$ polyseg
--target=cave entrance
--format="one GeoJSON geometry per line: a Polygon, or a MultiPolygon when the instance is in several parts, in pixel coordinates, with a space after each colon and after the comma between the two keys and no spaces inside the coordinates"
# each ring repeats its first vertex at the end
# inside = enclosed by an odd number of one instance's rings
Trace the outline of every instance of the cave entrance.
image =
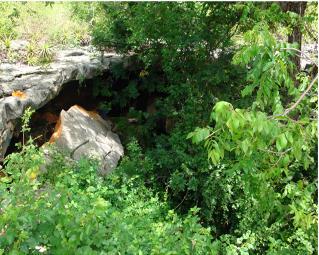
{"type": "Polygon", "coordinates": [[[31,117],[30,126],[31,130],[30,134],[35,141],[38,146],[40,146],[47,142],[50,138],[54,131],[55,126],[59,118],[59,115],[62,110],[68,111],[67,110],[74,105],[78,105],[88,110],[92,111],[96,111],[102,99],[94,97],[92,92],[93,86],[93,80],[86,80],[85,83],[81,84],[77,81],[75,81],[65,84],[63,88],[58,95],[44,106],[36,111],[31,117]]]}
{"type": "MultiPolygon", "coordinates": [[[[79,81],[73,81],[65,84],[59,94],[45,105],[34,112],[31,118],[30,122],[30,126],[31,130],[27,137],[30,135],[38,146],[41,146],[49,140],[54,131],[55,126],[58,120],[60,112],[63,110],[67,110],[74,105],[78,105],[86,109],[86,110],[95,111],[97,110],[101,102],[106,99],[99,97],[95,97],[93,93],[93,86],[94,80],[86,80],[80,84],[79,81]]],[[[11,153],[17,151],[16,143],[22,143],[21,123],[17,123],[10,145],[7,150],[6,155],[11,153]]]]}
{"type": "MultiPolygon", "coordinates": [[[[111,71],[103,73],[101,76],[79,82],[80,81],[73,81],[66,84],[57,96],[33,114],[30,121],[31,132],[25,137],[32,137],[36,145],[40,146],[49,141],[59,117],[60,111],[67,110],[74,105],[78,105],[89,111],[96,111],[102,118],[110,120],[113,122],[115,128],[113,131],[117,133],[124,144],[130,140],[132,136],[139,138],[147,143],[151,141],[151,137],[146,137],[145,134],[150,135],[153,131],[157,133],[165,132],[166,123],[164,118],[156,116],[156,109],[155,104],[157,99],[164,96],[156,92],[149,92],[142,79],[139,74],[141,69],[136,64],[132,70],[123,70],[124,75],[120,78],[111,71]],[[133,86],[138,96],[134,97],[129,97],[133,86]],[[110,107],[106,110],[100,105],[105,105],[109,103],[110,107]],[[108,89],[108,93],[101,93],[101,89],[108,89]],[[99,93],[96,93],[96,89],[100,89],[99,93]]],[[[17,123],[10,145],[7,150],[6,155],[17,151],[16,143],[22,143],[21,123],[17,123]]]]}

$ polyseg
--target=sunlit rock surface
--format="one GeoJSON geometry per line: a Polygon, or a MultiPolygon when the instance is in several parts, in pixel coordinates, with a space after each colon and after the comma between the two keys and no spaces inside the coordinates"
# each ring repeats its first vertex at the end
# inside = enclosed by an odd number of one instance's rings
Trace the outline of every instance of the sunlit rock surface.
{"type": "Polygon", "coordinates": [[[49,142],[72,159],[77,160],[81,159],[83,157],[90,157],[98,159],[101,163],[101,173],[105,174],[109,172],[114,168],[115,168],[119,160],[123,155],[124,151],[118,135],[111,131],[111,123],[103,119],[95,112],[87,111],[78,105],[73,106],[67,111],[62,110],[54,132],[49,142]]]}

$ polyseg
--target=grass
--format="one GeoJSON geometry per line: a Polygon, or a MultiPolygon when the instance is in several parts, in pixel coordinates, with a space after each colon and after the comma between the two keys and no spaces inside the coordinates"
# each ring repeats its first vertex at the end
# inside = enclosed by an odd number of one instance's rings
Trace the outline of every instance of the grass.
{"type": "Polygon", "coordinates": [[[72,6],[70,3],[54,3],[50,5],[40,2],[28,3],[21,5],[21,12],[16,29],[19,38],[40,43],[41,44],[47,43],[58,46],[76,46],[89,37],[89,28],[86,22],[82,22],[73,15],[72,6]]]}
{"type": "Polygon", "coordinates": [[[57,49],[75,47],[82,45],[86,45],[90,42],[89,23],[82,19],[78,18],[74,3],[62,2],[48,3],[50,2],[2,2],[0,5],[1,18],[0,16],[0,61],[3,60],[11,62],[23,62],[32,65],[36,65],[50,62],[53,58],[54,53],[57,49]],[[10,46],[13,39],[24,40],[29,43],[24,52],[15,52],[10,46]]]}

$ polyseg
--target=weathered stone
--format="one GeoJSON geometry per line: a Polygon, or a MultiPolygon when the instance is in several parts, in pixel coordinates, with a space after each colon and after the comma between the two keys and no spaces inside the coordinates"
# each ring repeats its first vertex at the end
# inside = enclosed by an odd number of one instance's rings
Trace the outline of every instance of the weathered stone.
{"type": "Polygon", "coordinates": [[[6,63],[0,64],[0,161],[2,161],[10,141],[13,131],[7,127],[9,123],[14,124],[15,120],[21,117],[25,109],[30,106],[37,110],[58,95],[64,84],[74,80],[90,79],[96,76],[100,73],[109,69],[111,64],[125,61],[123,57],[114,53],[105,54],[101,59],[101,55],[92,49],[87,48],[85,49],[76,49],[64,50],[57,52],[54,61],[48,67],[30,66],[19,63],[15,64],[10,64],[6,63]]]}
{"type": "Polygon", "coordinates": [[[26,49],[29,43],[28,41],[24,40],[12,40],[10,43],[10,49],[13,50],[17,51],[24,50],[26,49]]]}
{"type": "Polygon", "coordinates": [[[302,48],[301,50],[303,53],[302,57],[301,55],[300,64],[302,70],[304,70],[305,69],[307,65],[313,65],[313,61],[317,63],[318,55],[318,45],[316,44],[302,44],[302,48]],[[305,57],[306,56],[308,57],[305,57]]]}
{"type": "Polygon", "coordinates": [[[72,107],[67,111],[62,110],[54,132],[49,142],[50,143],[55,145],[58,150],[63,152],[74,160],[78,160],[83,157],[93,157],[97,159],[101,162],[101,173],[105,174],[111,171],[117,164],[119,160],[123,155],[124,152],[118,135],[111,131],[111,123],[103,119],[95,112],[87,111],[78,105],[72,107]]]}

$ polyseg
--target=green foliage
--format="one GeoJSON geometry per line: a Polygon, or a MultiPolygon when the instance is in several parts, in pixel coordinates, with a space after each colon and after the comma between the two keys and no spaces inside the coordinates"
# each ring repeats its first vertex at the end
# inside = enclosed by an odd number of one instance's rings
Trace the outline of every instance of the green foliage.
{"type": "MultiPolygon", "coordinates": [[[[292,61],[296,46],[282,41],[296,26],[309,35],[306,29],[315,27],[314,3],[309,3],[304,18],[291,12],[283,12],[278,3],[216,3],[200,2],[144,3],[56,3],[44,6],[45,13],[40,10],[44,5],[25,4],[35,13],[49,20],[59,11],[63,29],[50,26],[48,30],[30,26],[35,17],[28,18],[24,11],[16,13],[32,28],[24,37],[33,39],[26,52],[30,63],[37,63],[40,50],[35,44],[42,38],[42,45],[78,45],[87,35],[87,29],[92,28],[93,42],[98,48],[135,56],[129,65],[113,64],[107,78],[93,80],[93,93],[97,100],[103,100],[99,110],[109,113],[120,112],[126,116],[113,117],[114,129],[126,146],[126,155],[113,173],[104,179],[96,175],[98,164],[93,161],[67,162],[63,155],[57,154],[43,173],[43,154],[30,142],[26,143],[21,152],[7,157],[1,192],[0,245],[4,254],[26,253],[79,254],[113,254],[118,253],[143,254],[315,254],[317,250],[317,176],[316,172],[317,106],[316,83],[311,83],[313,78],[305,73],[297,73],[292,61]],[[151,104],[155,109],[145,112],[151,104]],[[309,84],[315,84],[309,92],[309,84]]],[[[14,52],[10,52],[10,44],[15,35],[7,32],[5,47],[14,59],[14,52]]],[[[50,47],[43,46],[42,56],[50,58],[50,47]]],[[[6,25],[6,31],[14,31],[6,25]]],[[[79,76],[80,83],[85,81],[79,76]]]]}
{"type": "Polygon", "coordinates": [[[255,2],[251,2],[249,3],[241,3],[243,11],[240,24],[239,23],[240,30],[244,31],[248,31],[252,29],[257,23],[261,23],[266,24],[274,35],[278,38],[283,38],[284,36],[288,36],[292,32],[294,27],[299,27],[302,32],[304,38],[304,42],[308,43],[312,43],[318,39],[314,32],[318,29],[317,24],[317,16],[315,11],[318,7],[317,3],[313,2],[308,2],[307,5],[305,15],[301,16],[291,11],[283,11],[285,4],[277,2],[265,2],[261,3],[255,2]]]}
{"type": "MultiPolygon", "coordinates": [[[[172,207],[184,212],[195,204],[200,206],[204,204],[202,183],[207,177],[208,167],[203,148],[195,148],[185,139],[188,133],[197,125],[208,124],[209,110],[216,100],[216,96],[239,99],[235,91],[240,91],[239,81],[244,69],[231,65],[232,48],[224,49],[230,46],[233,27],[240,17],[241,8],[231,4],[209,3],[161,3],[157,4],[147,3],[123,3],[119,4],[103,3],[104,15],[97,22],[93,32],[93,41],[98,47],[113,48],[122,53],[135,52],[142,63],[136,88],[140,95],[155,93],[161,95],[156,102],[157,111],[154,115],[140,114],[146,121],[142,123],[142,128],[138,125],[130,128],[124,120],[119,126],[129,137],[133,135],[144,140],[139,140],[140,144],[147,145],[145,155],[148,167],[141,173],[146,184],[164,193],[168,190],[169,201],[172,207]],[[169,135],[157,135],[156,130],[160,123],[169,135]],[[168,123],[173,123],[170,129],[168,123]]],[[[138,96],[133,86],[128,86],[124,93],[119,93],[119,101],[112,105],[117,105],[129,95],[138,96]]],[[[199,212],[204,220],[213,218],[212,213],[206,210],[203,218],[203,211],[199,212]]],[[[146,99],[137,97],[140,101],[146,99]]]]}
{"type": "MultiPolygon", "coordinates": [[[[209,230],[201,227],[198,222],[195,208],[184,218],[179,217],[173,210],[169,210],[166,203],[162,202],[135,177],[130,177],[124,174],[115,173],[104,179],[97,175],[98,169],[97,162],[84,159],[75,164],[56,159],[52,164],[57,164],[55,169],[49,169],[47,173],[39,170],[43,164],[43,154],[30,143],[19,153],[12,154],[6,160],[5,172],[8,178],[1,178],[1,207],[0,224],[1,228],[0,245],[2,253],[9,254],[23,253],[34,254],[42,253],[47,254],[112,254],[116,253],[143,254],[205,254],[212,252],[209,230]],[[51,171],[58,170],[52,175],[51,171]]],[[[138,148],[134,142],[129,147],[131,156],[139,156],[138,148]]],[[[128,162],[134,158],[126,158],[120,168],[127,167],[128,162]]]]}
{"type": "Polygon", "coordinates": [[[268,2],[261,3],[253,2],[248,3],[242,4],[243,11],[240,24],[241,30],[245,31],[250,30],[258,23],[263,23],[270,27],[271,31],[277,35],[287,35],[287,28],[284,26],[290,23],[287,21],[288,15],[281,10],[280,4],[276,3],[268,2]]]}
{"type": "Polygon", "coordinates": [[[20,38],[30,41],[34,41],[41,44],[47,43],[57,46],[65,45],[66,46],[79,45],[83,39],[88,36],[88,26],[86,23],[82,22],[74,16],[71,3],[55,3],[51,5],[47,5],[44,3],[27,3],[23,4],[19,4],[18,6],[20,13],[19,21],[15,29],[20,38]]]}
{"type": "MultiPolygon", "coordinates": [[[[222,60],[227,62],[227,58],[216,59],[217,49],[222,49],[230,45],[231,29],[239,17],[239,10],[234,5],[214,3],[160,3],[156,5],[149,3],[123,3],[119,4],[107,3],[103,5],[105,12],[105,18],[98,21],[93,31],[93,42],[99,47],[114,47],[118,52],[128,53],[132,51],[138,54],[138,58],[144,63],[146,76],[142,75],[148,89],[157,91],[168,94],[170,98],[165,102],[167,111],[178,111],[181,107],[176,105],[178,101],[183,102],[191,95],[184,92],[184,86],[201,86],[200,89],[209,90],[211,85],[223,84],[229,77],[231,72],[226,72],[221,68],[217,68],[222,60]],[[154,74],[154,70],[161,73],[161,81],[154,84],[154,80],[150,80],[154,74]]],[[[231,58],[228,53],[228,63],[231,58]]],[[[227,54],[221,53],[222,56],[227,54]]]]}
{"type": "Polygon", "coordinates": [[[247,79],[251,85],[245,87],[242,91],[242,96],[251,96],[252,94],[257,95],[253,106],[267,112],[270,110],[276,114],[282,112],[283,108],[283,98],[291,97],[296,95],[297,91],[296,87],[291,75],[294,69],[293,63],[289,60],[294,53],[294,52],[286,50],[289,48],[293,48],[293,46],[286,43],[278,43],[268,30],[266,24],[258,23],[254,28],[246,33],[244,37],[246,44],[241,50],[237,52],[234,61],[237,64],[245,65],[250,69],[247,75],[247,79]]]}
{"type": "Polygon", "coordinates": [[[98,19],[101,12],[100,4],[97,2],[84,2],[78,3],[72,2],[71,5],[71,9],[74,16],[74,18],[79,19],[79,21],[81,21],[85,20],[89,25],[93,25],[95,23],[96,19],[98,19]]]}
{"type": "Polygon", "coordinates": [[[310,109],[315,107],[314,96],[311,104],[303,102],[291,113],[299,117],[300,122],[285,116],[278,116],[301,95],[309,84],[308,77],[293,78],[294,67],[291,61],[292,52],[285,49],[294,46],[279,42],[273,36],[273,30],[285,35],[289,32],[284,21],[285,16],[276,3],[263,6],[254,3],[226,5],[193,3],[133,4],[125,3],[121,5],[105,4],[105,19],[97,24],[93,34],[95,44],[114,48],[121,52],[135,51],[144,63],[147,73],[146,80],[152,78],[154,68],[162,71],[163,81],[157,84],[146,83],[150,90],[164,92],[166,96],[159,102],[161,113],[175,121],[175,127],[168,136],[154,136],[154,148],[148,148],[143,157],[127,166],[128,172],[139,173],[146,184],[167,194],[171,206],[183,212],[195,204],[201,208],[200,215],[204,222],[212,228],[213,235],[219,237],[215,244],[221,254],[312,254],[315,250],[316,221],[314,201],[315,183],[313,175],[309,174],[315,162],[312,157],[316,128],[309,118],[310,109]],[[307,209],[290,210],[296,200],[282,194],[285,188],[302,182],[301,196],[307,209]],[[242,38],[242,45],[231,62],[232,53],[228,54],[224,51],[215,58],[216,48],[231,50],[232,32],[236,31],[236,24],[241,31],[247,31],[242,38]],[[205,159],[203,150],[190,145],[185,139],[188,135],[196,144],[204,140],[211,166],[205,159]],[[293,220],[299,214],[309,219],[307,224],[296,225],[293,220]],[[211,126],[208,126],[209,112],[215,102],[219,99],[211,116],[211,126]],[[240,92],[245,99],[239,98],[240,92]],[[205,126],[193,130],[197,126],[205,126]],[[302,86],[296,87],[299,82],[302,86]]]}
{"type": "MultiPolygon", "coordinates": [[[[111,254],[115,253],[144,254],[206,254],[212,252],[214,248],[211,244],[210,230],[200,226],[197,215],[198,209],[194,208],[184,217],[180,217],[155,195],[150,189],[146,188],[137,173],[129,170],[140,169],[140,173],[152,165],[147,163],[147,159],[142,160],[141,150],[136,141],[132,141],[128,146],[128,154],[114,173],[104,178],[98,175],[98,162],[82,158],[78,163],[67,161],[62,154],[51,154],[51,163],[44,164],[44,157],[42,151],[36,148],[31,141],[23,147],[21,153],[13,153],[6,158],[4,171],[5,177],[1,177],[1,208],[0,223],[1,229],[0,242],[1,252],[5,254],[28,253],[37,254],[41,253],[48,254],[66,253],[71,254],[111,254]]],[[[31,111],[27,110],[23,118],[24,131],[28,129],[27,125],[31,115],[31,111]]]]}
{"type": "Polygon", "coordinates": [[[11,47],[11,39],[9,35],[9,37],[7,36],[3,36],[2,41],[6,50],[9,51],[11,47]]]}
{"type": "MultiPolygon", "coordinates": [[[[249,84],[244,89],[242,95],[251,95],[255,88],[257,95],[252,106],[246,109],[235,109],[230,103],[222,101],[215,104],[211,116],[212,127],[198,128],[188,136],[195,143],[205,141],[204,145],[208,153],[208,158],[213,164],[219,173],[232,182],[228,184],[221,178],[223,184],[216,186],[223,189],[223,185],[228,185],[229,189],[223,197],[225,208],[221,209],[224,214],[230,211],[236,216],[231,218],[231,227],[233,235],[223,235],[220,239],[221,250],[225,249],[227,254],[248,254],[252,252],[256,254],[314,254],[317,250],[317,222],[315,193],[317,188],[315,174],[309,173],[317,169],[313,153],[316,148],[317,130],[316,122],[310,118],[311,111],[306,110],[310,105],[317,110],[317,106],[313,100],[305,99],[301,106],[294,110],[294,118],[289,117],[291,111],[283,111],[284,100],[287,95],[291,96],[293,102],[300,98],[300,93],[309,86],[309,79],[304,80],[307,84],[298,89],[294,87],[292,72],[287,68],[292,65],[288,58],[284,61],[280,60],[288,55],[279,52],[284,46],[273,39],[266,28],[251,42],[252,37],[246,37],[248,45],[243,47],[235,57],[235,61],[251,66],[247,76],[249,84]],[[266,106],[271,106],[265,113],[256,109],[265,110],[266,106]],[[255,39],[260,45],[254,44],[255,39]],[[270,42],[271,46],[265,51],[270,42]]],[[[254,29],[248,33],[255,34],[254,29]]]]}
{"type": "MultiPolygon", "coordinates": [[[[138,97],[143,90],[141,87],[141,80],[138,74],[139,67],[136,63],[136,67],[131,68],[125,67],[123,63],[117,63],[111,65],[109,75],[101,80],[100,78],[94,79],[93,86],[93,94],[95,97],[102,98],[106,101],[103,103],[109,110],[113,107],[117,107],[121,109],[125,108],[138,98],[138,97]]],[[[134,65],[135,63],[131,64],[134,65]]]]}
{"type": "Polygon", "coordinates": [[[32,107],[28,107],[25,111],[22,117],[22,126],[21,131],[23,132],[27,132],[31,130],[30,127],[30,121],[32,114],[36,111],[30,108],[32,107]]]}
{"type": "Polygon", "coordinates": [[[52,61],[53,57],[52,47],[48,44],[43,44],[41,47],[39,54],[39,59],[41,63],[48,63],[52,61]]]}
{"type": "Polygon", "coordinates": [[[15,30],[14,32],[14,27],[16,24],[17,20],[19,17],[19,12],[17,8],[17,4],[15,3],[10,3],[2,2],[0,5],[1,16],[0,19],[0,38],[13,37],[16,35],[15,30]]]}
{"type": "Polygon", "coordinates": [[[199,128],[189,135],[193,140],[196,143],[206,140],[205,145],[210,152],[208,156],[216,166],[223,159],[225,153],[232,153],[239,157],[245,158],[246,157],[250,158],[254,152],[270,152],[265,160],[271,163],[270,159],[275,155],[275,159],[274,163],[281,165],[284,161],[287,166],[290,162],[289,158],[295,157],[299,164],[302,164],[306,169],[313,161],[309,161],[309,154],[313,141],[313,137],[316,133],[316,127],[313,123],[306,125],[305,122],[301,123],[297,123],[291,119],[282,117],[283,123],[274,118],[269,118],[264,112],[252,112],[239,109],[234,110],[230,104],[225,102],[218,102],[215,106],[211,116],[216,123],[215,127],[210,133],[208,128],[199,128]],[[276,156],[280,156],[278,162],[276,156]]]}
{"type": "Polygon", "coordinates": [[[28,107],[25,111],[21,119],[22,120],[21,131],[23,135],[23,145],[24,145],[26,141],[25,138],[25,134],[31,130],[30,127],[30,121],[32,114],[36,111],[30,108],[32,107],[28,107]]]}
{"type": "Polygon", "coordinates": [[[318,14],[317,16],[318,3],[314,2],[308,2],[307,5],[306,13],[302,20],[302,28],[304,37],[306,42],[308,43],[319,40],[318,39],[318,36],[316,32],[314,32],[318,30],[318,14]]]}

